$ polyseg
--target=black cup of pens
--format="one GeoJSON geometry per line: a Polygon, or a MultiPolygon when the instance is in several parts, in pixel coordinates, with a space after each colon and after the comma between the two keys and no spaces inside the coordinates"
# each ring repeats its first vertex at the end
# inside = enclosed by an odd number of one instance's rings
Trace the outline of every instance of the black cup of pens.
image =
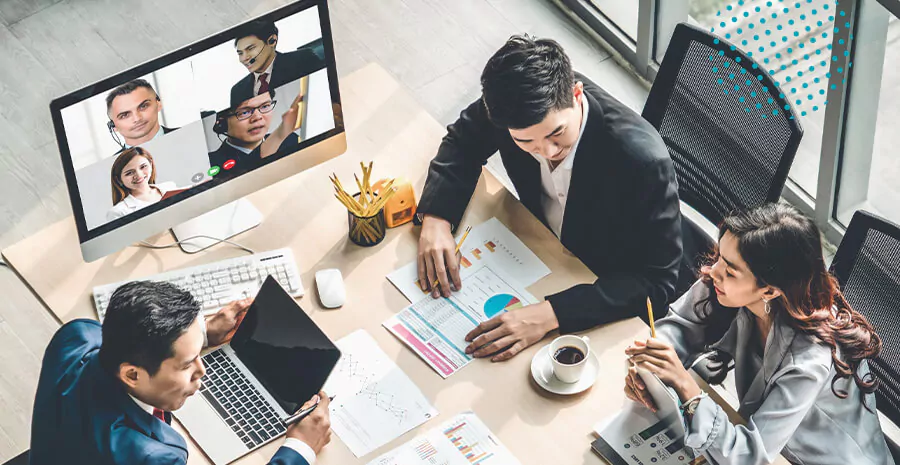
{"type": "MultiPolygon", "coordinates": [[[[359,216],[352,211],[348,210],[348,215],[349,237],[352,242],[358,245],[367,247],[376,245],[384,240],[386,232],[386,222],[382,209],[378,210],[375,214],[368,216],[359,216]]],[[[355,199],[359,197],[358,193],[354,195],[355,199]]]]}

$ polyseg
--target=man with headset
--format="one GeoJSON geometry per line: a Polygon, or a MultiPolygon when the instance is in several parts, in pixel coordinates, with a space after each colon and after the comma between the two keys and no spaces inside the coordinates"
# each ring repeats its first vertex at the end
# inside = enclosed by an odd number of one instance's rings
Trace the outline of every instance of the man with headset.
{"type": "Polygon", "coordinates": [[[303,48],[285,53],[275,51],[278,40],[278,29],[273,22],[258,20],[249,23],[239,32],[235,41],[235,49],[240,62],[250,73],[235,84],[231,91],[233,102],[237,97],[249,95],[260,95],[325,67],[325,61],[308,48],[303,48]]]}
{"type": "Polygon", "coordinates": [[[121,148],[116,153],[120,152],[128,148],[142,144],[159,136],[173,131],[179,128],[166,128],[159,123],[159,113],[163,107],[163,102],[150,83],[143,79],[135,79],[117,87],[106,96],[107,114],[110,120],[107,124],[112,137],[121,148]],[[117,136],[121,135],[122,139],[117,136]]]}
{"type": "Polygon", "coordinates": [[[239,100],[232,100],[230,107],[217,113],[213,129],[219,138],[225,137],[218,149],[208,154],[211,166],[218,166],[222,168],[216,178],[230,178],[259,166],[263,159],[279,151],[284,151],[300,143],[298,137],[293,131],[299,113],[297,105],[303,98],[302,93],[297,96],[292,104],[282,115],[282,123],[269,135],[272,113],[276,106],[275,90],[271,89],[262,94],[253,96],[239,96],[233,93],[232,97],[239,100]]]}

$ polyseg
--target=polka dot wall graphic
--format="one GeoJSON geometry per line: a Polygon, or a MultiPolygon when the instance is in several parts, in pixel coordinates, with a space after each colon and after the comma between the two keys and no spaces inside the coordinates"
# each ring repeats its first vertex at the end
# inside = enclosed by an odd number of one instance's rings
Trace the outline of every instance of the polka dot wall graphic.
{"type": "Polygon", "coordinates": [[[805,116],[824,109],[827,104],[827,91],[837,87],[829,83],[831,64],[836,63],[836,71],[841,74],[852,67],[850,42],[854,39],[851,32],[848,41],[841,39],[833,46],[834,35],[844,33],[853,26],[838,0],[738,0],[717,12],[715,24],[709,31],[727,41],[716,39],[713,46],[719,51],[709,56],[709,68],[722,92],[735,98],[735,105],[748,113],[757,114],[764,119],[783,111],[789,114],[792,104],[795,115],[805,116]],[[784,104],[769,97],[768,88],[762,96],[748,95],[746,91],[754,87],[753,78],[762,82],[765,73],[773,80],[781,98],[790,103],[784,104]],[[737,50],[758,61],[751,66],[741,65],[737,50]]]}

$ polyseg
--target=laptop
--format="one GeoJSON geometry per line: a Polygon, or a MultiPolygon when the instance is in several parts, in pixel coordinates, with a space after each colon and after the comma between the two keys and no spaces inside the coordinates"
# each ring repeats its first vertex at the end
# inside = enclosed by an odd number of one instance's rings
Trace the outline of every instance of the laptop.
{"type": "Polygon", "coordinates": [[[283,421],[320,390],[341,356],[339,350],[271,275],[264,282],[230,342],[202,357],[207,370],[200,391],[191,397],[175,414],[206,455],[217,465],[229,463],[279,437],[287,431],[283,421]]]}

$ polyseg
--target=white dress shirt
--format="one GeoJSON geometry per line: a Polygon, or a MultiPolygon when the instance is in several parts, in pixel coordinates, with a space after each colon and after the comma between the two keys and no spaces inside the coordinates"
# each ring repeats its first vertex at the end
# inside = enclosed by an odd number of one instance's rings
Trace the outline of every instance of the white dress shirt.
{"type": "Polygon", "coordinates": [[[267,69],[261,72],[254,72],[254,90],[253,94],[254,96],[258,94],[261,83],[259,78],[263,73],[267,73],[266,80],[269,84],[269,89],[272,90],[274,89],[271,82],[273,67],[274,69],[274,58],[267,69]]]}
{"type": "Polygon", "coordinates": [[[572,169],[578,146],[584,133],[588,116],[588,106],[583,97],[581,104],[583,116],[578,138],[567,157],[552,170],[549,160],[539,155],[531,154],[540,164],[541,170],[541,180],[542,190],[541,203],[547,223],[556,236],[561,238],[563,222],[572,173],[572,169]]]}
{"type": "MultiPolygon", "coordinates": [[[[130,194],[110,209],[107,214],[107,221],[112,221],[116,219],[127,215],[142,208],[157,202],[149,202],[135,198],[130,194]]],[[[177,189],[175,182],[164,182],[162,183],[150,185],[150,187],[158,189],[161,195],[164,195],[167,191],[177,189]]]]}
{"type": "Polygon", "coordinates": [[[252,151],[252,149],[233,144],[227,138],[224,142],[233,148],[245,154],[250,154],[252,151]]]}

